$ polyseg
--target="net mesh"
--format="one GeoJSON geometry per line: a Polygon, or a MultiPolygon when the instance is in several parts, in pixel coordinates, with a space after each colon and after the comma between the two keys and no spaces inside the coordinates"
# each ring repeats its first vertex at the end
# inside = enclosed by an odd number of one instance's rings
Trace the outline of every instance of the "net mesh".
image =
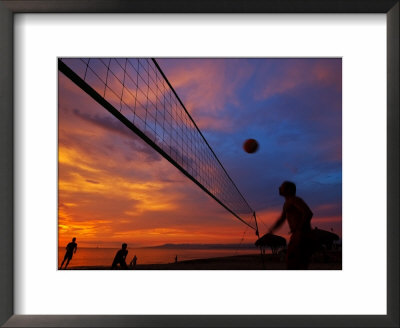
{"type": "Polygon", "coordinates": [[[64,58],[60,60],[143,133],[156,145],[170,158],[169,160],[182,171],[193,179],[208,193],[235,216],[252,228],[256,230],[256,224],[252,209],[240,192],[215,154],[167,79],[156,61],[148,58],[64,58]]]}

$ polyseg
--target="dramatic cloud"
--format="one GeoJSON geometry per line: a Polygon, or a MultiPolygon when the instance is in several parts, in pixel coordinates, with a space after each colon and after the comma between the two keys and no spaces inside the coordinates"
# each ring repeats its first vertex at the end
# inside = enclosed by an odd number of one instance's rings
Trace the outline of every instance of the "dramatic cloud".
{"type": "Polygon", "coordinates": [[[167,77],[176,91],[181,95],[184,103],[189,112],[196,116],[196,124],[202,129],[228,131],[233,129],[232,122],[227,116],[227,106],[233,106],[240,109],[242,102],[238,90],[244,86],[250,78],[255,68],[245,61],[237,59],[159,59],[161,67],[166,70],[167,77]]]}

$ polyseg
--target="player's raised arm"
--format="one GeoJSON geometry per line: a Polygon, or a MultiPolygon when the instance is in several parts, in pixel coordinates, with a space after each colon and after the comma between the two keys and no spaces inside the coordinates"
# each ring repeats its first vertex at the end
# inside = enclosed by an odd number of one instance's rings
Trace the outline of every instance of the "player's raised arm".
{"type": "Polygon", "coordinates": [[[286,218],[286,214],[284,209],[283,208],[281,215],[277,220],[275,223],[270,229],[268,233],[272,233],[271,234],[278,228],[283,224],[286,218]]]}

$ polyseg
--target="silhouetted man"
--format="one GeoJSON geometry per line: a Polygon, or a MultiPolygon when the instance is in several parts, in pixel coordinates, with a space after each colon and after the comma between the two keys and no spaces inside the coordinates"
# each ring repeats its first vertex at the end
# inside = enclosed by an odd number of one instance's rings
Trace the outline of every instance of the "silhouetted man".
{"type": "Polygon", "coordinates": [[[61,270],[65,261],[67,260],[65,267],[66,270],[69,263],[72,258],[74,253],[76,253],[77,247],[77,243],[75,243],[76,239],[75,236],[70,243],[66,246],[66,253],[61,265],[60,268],[61,270]]]}
{"type": "Polygon", "coordinates": [[[114,260],[112,264],[112,268],[110,269],[116,269],[118,264],[119,264],[122,269],[127,269],[126,259],[127,253],[128,255],[127,244],[123,242],[122,247],[116,254],[114,260]]]}
{"type": "Polygon", "coordinates": [[[137,261],[137,257],[135,254],[130,264],[130,266],[134,269],[136,266],[137,261]]]}
{"type": "Polygon", "coordinates": [[[269,232],[271,233],[278,228],[287,220],[292,235],[289,242],[287,252],[287,269],[307,269],[309,260],[311,254],[309,237],[310,239],[311,226],[310,222],[313,214],[307,204],[300,198],[296,196],[296,185],[292,182],[286,181],[282,183],[279,189],[279,194],[285,198],[285,202],[283,206],[282,214],[271,228],[269,232]]]}

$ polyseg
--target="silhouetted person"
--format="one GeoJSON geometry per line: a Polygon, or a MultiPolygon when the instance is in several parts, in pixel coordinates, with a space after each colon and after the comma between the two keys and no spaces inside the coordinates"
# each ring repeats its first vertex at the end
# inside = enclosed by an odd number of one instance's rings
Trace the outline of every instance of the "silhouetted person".
{"type": "Polygon", "coordinates": [[[178,258],[176,254],[175,261],[176,264],[178,262],[178,258]]]}
{"type": "Polygon", "coordinates": [[[137,262],[137,258],[135,254],[134,256],[131,262],[130,261],[130,266],[133,268],[135,268],[137,262]]]}
{"type": "Polygon", "coordinates": [[[307,204],[300,198],[296,196],[296,185],[292,182],[284,181],[279,189],[279,194],[285,198],[285,202],[283,206],[282,214],[271,228],[269,232],[271,233],[278,228],[287,220],[292,234],[287,249],[287,269],[307,269],[311,253],[309,237],[310,239],[311,226],[310,222],[313,214],[307,204]]]}
{"type": "Polygon", "coordinates": [[[66,270],[69,263],[72,258],[74,253],[76,253],[77,247],[77,243],[75,243],[76,239],[75,236],[70,243],[66,246],[66,253],[62,262],[60,269],[62,269],[62,267],[65,261],[67,260],[65,267],[66,270]]]}
{"type": "Polygon", "coordinates": [[[112,264],[112,268],[110,269],[116,269],[118,264],[119,264],[121,268],[126,269],[127,269],[126,259],[127,253],[128,255],[127,244],[123,242],[122,247],[116,254],[114,260],[112,264]]]}

